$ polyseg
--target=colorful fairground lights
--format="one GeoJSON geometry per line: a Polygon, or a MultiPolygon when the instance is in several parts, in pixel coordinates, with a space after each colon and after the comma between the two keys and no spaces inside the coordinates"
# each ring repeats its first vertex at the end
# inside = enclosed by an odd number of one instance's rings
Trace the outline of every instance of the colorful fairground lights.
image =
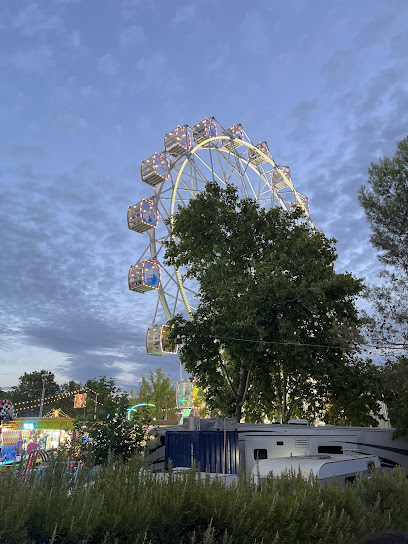
{"type": "Polygon", "coordinates": [[[253,198],[262,207],[280,206],[289,211],[299,207],[304,213],[300,221],[306,221],[313,230],[319,230],[311,219],[308,199],[294,188],[289,166],[277,166],[266,141],[254,145],[240,124],[235,124],[227,128],[222,127],[212,116],[191,127],[187,125],[179,126],[164,136],[164,150],[156,153],[141,163],[141,180],[153,189],[152,195],[129,207],[127,215],[128,228],[146,236],[146,248],[136,263],[129,268],[128,281],[129,290],[144,294],[154,290],[158,297],[151,326],[146,333],[146,350],[149,355],[177,354],[179,348],[170,341],[170,329],[168,323],[176,314],[192,315],[197,307],[197,286],[183,279],[182,270],[166,268],[160,260],[165,251],[163,242],[171,238],[172,219],[179,207],[187,205],[190,200],[203,190],[208,181],[216,181],[222,186],[234,184],[241,198],[253,198]]]}

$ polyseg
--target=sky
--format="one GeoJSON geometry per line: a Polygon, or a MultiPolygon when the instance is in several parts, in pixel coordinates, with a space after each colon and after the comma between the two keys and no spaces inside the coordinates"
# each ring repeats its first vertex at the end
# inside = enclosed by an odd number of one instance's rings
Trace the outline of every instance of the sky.
{"type": "Polygon", "coordinates": [[[289,164],[295,188],[309,198],[311,218],[328,236],[337,239],[337,272],[348,271],[375,284],[380,267],[369,241],[370,231],[357,198],[358,188],[367,181],[367,168],[381,157],[393,155],[398,141],[408,133],[408,4],[406,0],[287,0],[232,0],[199,2],[191,0],[5,0],[0,5],[0,388],[17,385],[19,375],[44,368],[54,372],[59,383],[72,379],[82,381],[103,375],[114,377],[122,388],[135,389],[141,376],[160,366],[177,379],[179,371],[177,356],[149,357],[145,351],[145,335],[152,318],[152,297],[128,291],[127,278],[129,266],[137,261],[147,239],[127,229],[126,209],[153,192],[140,178],[140,162],[163,148],[163,136],[178,125],[193,125],[212,115],[224,126],[241,123],[253,142],[267,140],[277,164],[289,164]]]}

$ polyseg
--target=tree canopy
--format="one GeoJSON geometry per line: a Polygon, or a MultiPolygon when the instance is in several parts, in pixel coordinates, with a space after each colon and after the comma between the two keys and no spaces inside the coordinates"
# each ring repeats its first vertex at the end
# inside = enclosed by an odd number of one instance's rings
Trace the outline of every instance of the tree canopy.
{"type": "Polygon", "coordinates": [[[154,407],[149,407],[147,411],[148,417],[151,421],[170,420],[176,424],[176,388],[169,374],[165,374],[161,367],[153,371],[149,369],[148,377],[142,376],[136,393],[130,392],[130,402],[132,405],[140,403],[145,403],[154,404],[154,407]]]}
{"type": "Polygon", "coordinates": [[[368,173],[368,186],[361,186],[359,193],[359,199],[371,229],[371,242],[378,251],[378,257],[384,268],[381,273],[383,280],[382,285],[368,289],[368,296],[373,306],[374,313],[369,330],[370,337],[381,350],[382,357],[388,358],[381,370],[381,392],[388,408],[392,425],[396,427],[397,434],[408,434],[408,389],[407,385],[408,369],[408,137],[398,142],[395,156],[382,158],[376,163],[372,163],[368,173]]]}
{"type": "Polygon", "coordinates": [[[353,367],[352,353],[356,348],[357,333],[360,323],[354,302],[364,286],[349,273],[337,274],[333,268],[337,257],[333,240],[329,240],[321,233],[312,231],[305,222],[300,221],[301,210],[290,213],[276,207],[266,211],[251,199],[239,199],[234,186],[223,188],[210,181],[204,190],[174,215],[172,239],[166,243],[166,263],[176,263],[186,278],[197,281],[199,293],[199,305],[191,320],[179,315],[173,321],[173,336],[181,343],[180,356],[185,366],[206,390],[206,400],[211,411],[240,419],[244,408],[246,417],[278,414],[281,421],[287,421],[307,403],[318,403],[321,410],[334,383],[337,369],[353,367]]]}
{"type": "MultiPolygon", "coordinates": [[[[43,386],[42,375],[48,374],[45,387],[45,396],[49,398],[54,396],[60,393],[60,387],[55,380],[54,373],[43,370],[26,373],[19,377],[19,382],[17,386],[12,387],[10,398],[16,406],[17,411],[20,415],[33,416],[38,416],[39,410],[39,400],[41,399],[43,386]],[[32,407],[30,401],[37,405],[32,407]],[[30,406],[26,411],[25,406],[30,406]],[[20,403],[29,403],[24,405],[20,403]]],[[[58,403],[56,398],[54,402],[47,402],[44,406],[45,411],[59,408],[58,403]]]]}
{"type": "Polygon", "coordinates": [[[372,163],[368,173],[368,186],[361,186],[359,193],[359,199],[371,229],[371,242],[378,251],[379,260],[386,266],[381,275],[386,278],[382,286],[372,289],[369,295],[377,313],[376,327],[374,327],[374,339],[381,344],[389,344],[391,348],[397,346],[404,347],[408,351],[408,297],[407,293],[408,277],[408,137],[397,143],[397,150],[394,158],[384,157],[376,163],[372,163]]]}

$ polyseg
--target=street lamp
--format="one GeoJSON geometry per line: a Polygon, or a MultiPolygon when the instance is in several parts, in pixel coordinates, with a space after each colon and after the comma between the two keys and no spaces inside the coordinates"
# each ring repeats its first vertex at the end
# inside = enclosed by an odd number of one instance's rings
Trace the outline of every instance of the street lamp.
{"type": "Polygon", "coordinates": [[[50,377],[51,373],[45,373],[41,375],[43,385],[42,392],[41,402],[40,406],[39,417],[41,418],[43,414],[43,409],[45,393],[45,388],[46,382],[48,377],[50,377]]]}

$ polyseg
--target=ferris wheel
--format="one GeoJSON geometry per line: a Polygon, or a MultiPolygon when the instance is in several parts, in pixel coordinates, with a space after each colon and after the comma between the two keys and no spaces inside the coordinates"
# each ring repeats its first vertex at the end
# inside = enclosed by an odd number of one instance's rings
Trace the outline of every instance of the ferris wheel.
{"type": "Polygon", "coordinates": [[[269,209],[273,206],[279,206],[289,211],[300,206],[304,212],[302,220],[308,222],[312,230],[319,230],[311,219],[308,198],[295,190],[288,166],[277,166],[266,141],[254,145],[240,123],[224,129],[212,116],[193,126],[179,126],[164,136],[164,151],[155,153],[141,163],[141,179],[154,190],[152,195],[129,207],[127,217],[129,229],[146,236],[146,247],[136,264],[130,267],[128,278],[129,289],[141,293],[156,291],[157,297],[151,328],[147,329],[146,344],[147,354],[160,355],[177,352],[177,348],[170,345],[168,321],[178,314],[192,316],[198,305],[197,286],[191,281],[187,281],[180,269],[166,267],[163,262],[165,250],[164,243],[172,236],[172,221],[179,208],[185,206],[203,190],[209,181],[217,182],[222,188],[232,183],[236,188],[240,198],[253,198],[262,207],[269,209]]]}

